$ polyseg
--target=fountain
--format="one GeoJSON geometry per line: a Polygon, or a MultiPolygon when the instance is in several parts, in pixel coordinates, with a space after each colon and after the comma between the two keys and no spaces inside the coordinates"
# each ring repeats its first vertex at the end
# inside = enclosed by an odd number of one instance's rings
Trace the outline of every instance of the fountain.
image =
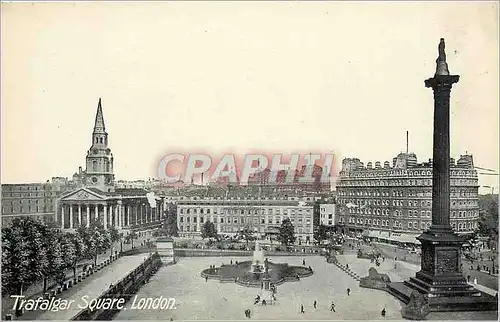
{"type": "Polygon", "coordinates": [[[206,269],[201,272],[201,276],[206,279],[218,279],[222,282],[234,282],[239,285],[249,287],[261,288],[261,293],[258,298],[265,301],[270,304],[274,302],[276,297],[276,286],[288,281],[297,281],[304,277],[311,276],[313,273],[312,269],[302,266],[292,266],[287,263],[275,263],[267,259],[258,241],[256,241],[252,259],[245,261],[239,261],[234,264],[224,264],[219,267],[213,267],[206,269]]]}
{"type": "Polygon", "coordinates": [[[260,245],[257,239],[255,242],[255,249],[253,253],[253,261],[251,267],[251,273],[257,273],[255,274],[263,273],[264,271],[264,263],[265,261],[264,256],[264,252],[260,249],[260,245]]]}

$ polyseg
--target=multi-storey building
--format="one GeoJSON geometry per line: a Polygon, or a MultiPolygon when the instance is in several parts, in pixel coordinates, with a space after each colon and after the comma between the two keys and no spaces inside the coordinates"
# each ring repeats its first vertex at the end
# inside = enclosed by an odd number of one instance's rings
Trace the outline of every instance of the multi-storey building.
{"type": "Polygon", "coordinates": [[[28,216],[48,224],[54,222],[54,213],[56,205],[56,199],[59,195],[72,187],[70,182],[65,178],[52,178],[52,182],[40,183],[10,184],[2,184],[2,226],[8,226],[14,218],[28,216]]]}
{"type": "MultiPolygon", "coordinates": [[[[370,236],[391,240],[405,242],[415,242],[414,236],[431,226],[432,198],[432,161],[418,164],[416,155],[411,153],[400,153],[393,161],[392,167],[387,160],[382,167],[378,161],[373,168],[371,161],[365,166],[359,159],[353,158],[344,159],[342,163],[342,170],[337,182],[337,196],[339,223],[347,231],[359,233],[363,231],[370,236]]],[[[450,159],[451,167],[450,179],[451,191],[451,224],[456,233],[471,233],[477,228],[479,215],[478,200],[478,179],[471,155],[462,155],[456,163],[454,159],[450,159]]]]}
{"type": "Polygon", "coordinates": [[[321,203],[320,205],[319,203],[320,220],[320,224],[324,226],[331,227],[335,226],[336,224],[335,204],[333,203],[321,203]]]}
{"type": "Polygon", "coordinates": [[[313,203],[302,201],[297,198],[291,198],[284,200],[262,199],[196,199],[192,198],[188,200],[177,200],[177,222],[180,236],[186,237],[191,236],[200,236],[203,224],[207,221],[213,222],[219,234],[232,236],[236,235],[245,228],[249,228],[262,238],[274,235],[285,218],[289,218],[293,224],[297,242],[308,243],[313,242],[313,203]]]}

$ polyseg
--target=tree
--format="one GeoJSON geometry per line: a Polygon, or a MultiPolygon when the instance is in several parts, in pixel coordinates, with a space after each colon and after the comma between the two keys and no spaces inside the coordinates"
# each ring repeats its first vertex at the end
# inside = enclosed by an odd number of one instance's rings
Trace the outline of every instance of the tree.
{"type": "Polygon", "coordinates": [[[177,208],[175,204],[173,203],[168,203],[166,206],[166,211],[165,209],[163,221],[161,229],[162,232],[165,236],[176,237],[178,236],[177,215],[177,208]]]}
{"type": "Polygon", "coordinates": [[[329,235],[329,228],[324,225],[319,225],[317,229],[314,232],[314,239],[319,243],[320,243],[324,240],[328,239],[329,235]]]}
{"type": "Polygon", "coordinates": [[[479,233],[484,236],[490,236],[490,237],[498,235],[498,194],[493,195],[489,194],[490,195],[480,195],[479,198],[480,218],[479,223],[479,233]]]}
{"type": "Polygon", "coordinates": [[[87,228],[82,227],[77,230],[84,242],[86,246],[87,254],[94,259],[94,266],[97,265],[97,258],[98,254],[102,252],[111,247],[111,237],[109,231],[105,230],[102,224],[98,222],[94,222],[87,228]]]}
{"type": "Polygon", "coordinates": [[[137,233],[135,231],[131,231],[125,238],[126,243],[131,242],[131,246],[133,250],[134,249],[134,245],[133,243],[134,239],[137,239],[137,233]]]}
{"type": "Polygon", "coordinates": [[[244,238],[248,246],[248,242],[253,240],[255,239],[253,235],[253,231],[247,226],[244,228],[239,232],[240,236],[244,238]]]}
{"type": "Polygon", "coordinates": [[[294,227],[290,219],[289,218],[285,218],[282,222],[282,223],[279,229],[278,239],[283,245],[287,246],[295,243],[296,239],[295,235],[294,234],[294,227]]]}
{"type": "Polygon", "coordinates": [[[32,284],[47,275],[49,270],[48,267],[50,262],[47,253],[47,237],[51,236],[46,225],[27,217],[13,219],[11,227],[2,228],[2,289],[8,294],[14,294],[22,295],[24,290],[32,284]]]}
{"type": "Polygon", "coordinates": [[[217,231],[214,224],[211,221],[207,220],[203,225],[201,229],[201,235],[202,239],[209,238],[216,238],[217,236],[217,231]]]}
{"type": "Polygon", "coordinates": [[[86,257],[88,253],[87,250],[87,245],[85,245],[84,241],[81,235],[78,231],[74,234],[71,234],[71,236],[70,240],[73,244],[74,249],[75,253],[74,260],[72,267],[73,270],[74,278],[76,278],[76,274],[77,264],[78,262],[86,257]]]}
{"type": "Polygon", "coordinates": [[[110,227],[107,232],[108,232],[110,240],[110,247],[111,255],[114,255],[112,254],[113,250],[113,247],[112,247],[116,242],[121,241],[122,234],[114,227],[110,227]]]}
{"type": "Polygon", "coordinates": [[[50,261],[50,270],[51,276],[53,276],[56,282],[60,285],[65,281],[66,275],[67,264],[64,259],[64,256],[62,242],[63,242],[61,234],[52,234],[48,236],[47,242],[52,245],[50,249],[49,255],[50,261]]]}
{"type": "Polygon", "coordinates": [[[60,240],[61,244],[61,248],[65,269],[73,269],[74,277],[76,277],[76,269],[75,264],[77,260],[76,248],[74,241],[74,234],[70,233],[66,233],[61,236],[60,240]]]}

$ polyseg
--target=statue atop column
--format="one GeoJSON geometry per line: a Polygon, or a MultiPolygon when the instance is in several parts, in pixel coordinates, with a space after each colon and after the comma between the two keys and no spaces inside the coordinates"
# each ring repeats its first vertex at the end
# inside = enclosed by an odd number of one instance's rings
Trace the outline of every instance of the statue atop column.
{"type": "Polygon", "coordinates": [[[445,44],[444,38],[441,38],[438,47],[438,52],[439,56],[436,60],[437,67],[436,65],[436,71],[435,75],[450,75],[450,73],[448,69],[448,66],[446,61],[445,44]]]}

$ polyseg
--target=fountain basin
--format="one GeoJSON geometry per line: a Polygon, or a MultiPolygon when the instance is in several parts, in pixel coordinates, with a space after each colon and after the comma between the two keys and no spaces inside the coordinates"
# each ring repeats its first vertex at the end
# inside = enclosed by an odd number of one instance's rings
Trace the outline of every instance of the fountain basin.
{"type": "Polygon", "coordinates": [[[240,285],[250,287],[262,287],[263,279],[266,275],[272,284],[279,285],[285,282],[297,281],[301,278],[311,276],[314,272],[307,267],[299,266],[291,266],[286,263],[274,263],[270,261],[267,261],[268,272],[265,275],[263,270],[259,272],[254,272],[253,269],[254,261],[244,261],[237,264],[229,265],[225,265],[221,267],[205,269],[201,273],[202,278],[218,279],[222,282],[234,282],[240,285]]]}

